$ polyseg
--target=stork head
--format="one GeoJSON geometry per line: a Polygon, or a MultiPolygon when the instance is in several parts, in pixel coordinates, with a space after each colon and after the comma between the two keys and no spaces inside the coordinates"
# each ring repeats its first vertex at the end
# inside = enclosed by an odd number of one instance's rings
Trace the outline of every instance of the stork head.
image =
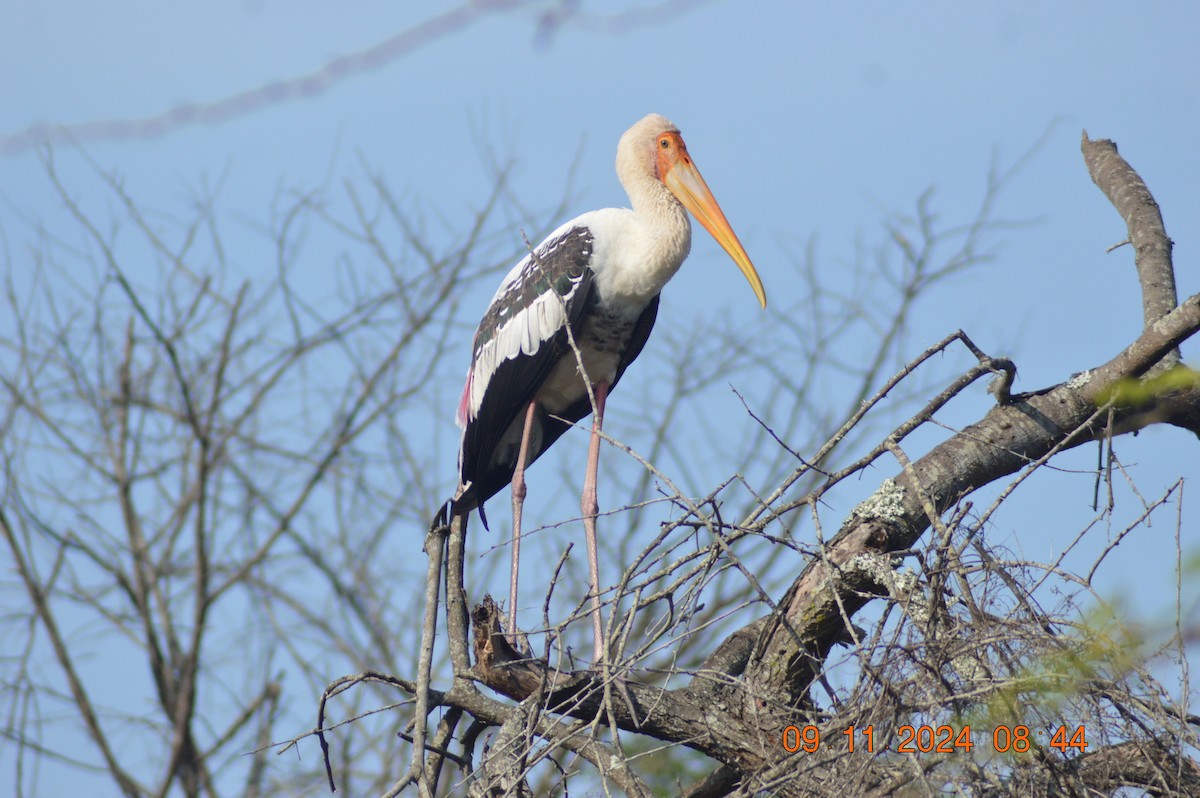
{"type": "Polygon", "coordinates": [[[733,260],[749,282],[762,307],[766,307],[765,290],[755,268],[694,163],[677,127],[660,114],[649,114],[623,133],[618,147],[616,171],[629,189],[628,179],[635,175],[651,177],[667,189],[674,198],[710,233],[733,260]]]}

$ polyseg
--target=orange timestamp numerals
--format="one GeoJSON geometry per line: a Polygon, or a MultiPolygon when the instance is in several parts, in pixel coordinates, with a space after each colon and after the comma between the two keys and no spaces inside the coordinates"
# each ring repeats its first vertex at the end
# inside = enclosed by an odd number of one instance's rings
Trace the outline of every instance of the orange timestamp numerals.
{"type": "MultiPolygon", "coordinates": [[[[798,727],[793,725],[786,727],[783,731],[782,742],[784,750],[790,753],[794,753],[801,750],[807,753],[814,753],[819,749],[821,744],[819,727],[812,725],[798,727]]],[[[858,747],[869,753],[874,753],[874,730],[872,725],[861,728],[852,726],[840,732],[845,737],[849,752],[854,753],[856,749],[855,735],[862,737],[862,742],[858,747]]]]}
{"type": "MultiPolygon", "coordinates": [[[[897,742],[895,751],[899,753],[954,753],[960,751],[970,752],[976,744],[969,725],[958,727],[947,725],[936,726],[922,725],[918,726],[904,725],[896,730],[897,742]]],[[[993,728],[991,734],[991,749],[999,753],[1027,753],[1034,747],[1033,732],[1025,725],[1008,726],[1000,725],[993,728]]],[[[791,754],[800,751],[815,753],[821,746],[820,729],[814,725],[799,727],[792,725],[783,729],[782,742],[784,750],[791,754]]],[[[1051,736],[1048,746],[1065,753],[1072,748],[1082,753],[1087,747],[1085,727],[1081,725],[1072,729],[1060,725],[1051,736]]],[[[853,753],[857,750],[874,753],[876,740],[873,726],[859,727],[851,726],[841,732],[849,752],[853,753]]]]}

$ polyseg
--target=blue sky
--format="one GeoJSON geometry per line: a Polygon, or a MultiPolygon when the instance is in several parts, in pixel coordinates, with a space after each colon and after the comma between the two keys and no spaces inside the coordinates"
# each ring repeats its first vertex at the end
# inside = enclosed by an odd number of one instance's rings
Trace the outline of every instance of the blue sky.
{"type": "MultiPolygon", "coordinates": [[[[1177,233],[1179,258],[1188,254],[1180,226],[1191,214],[1197,162],[1182,151],[1183,133],[1195,123],[1198,65],[1187,53],[1188,7],[1153,7],[1130,14],[1122,4],[932,3],[903,8],[879,2],[848,11],[826,4],[760,3],[752,10],[712,1],[619,34],[569,22],[546,43],[535,36],[536,9],[491,13],[374,71],[354,75],[311,99],[288,101],[219,124],[185,126],[161,138],[82,142],[101,168],[121,173],[143,203],[181,201],[194,186],[224,178],[226,207],[258,215],[282,184],[306,185],[353,170],[359,152],[404,192],[449,218],[477,206],[491,179],[477,148],[480,139],[518,160],[514,190],[535,209],[561,197],[569,167],[579,160],[575,203],[580,211],[625,202],[610,167],[614,142],[628,124],[653,109],[677,121],[718,197],[768,275],[781,241],[816,239],[830,269],[859,232],[873,232],[882,210],[909,209],[916,194],[934,185],[945,216],[976,203],[992,153],[1008,164],[1050,129],[1049,138],[1004,200],[1007,216],[1039,220],[1037,225],[1004,241],[1005,261],[983,278],[994,301],[1010,309],[991,318],[965,303],[944,307],[944,329],[966,323],[1006,347],[1034,339],[1085,291],[1092,302],[1108,287],[1127,290],[1135,284],[1125,262],[1095,253],[1121,236],[1105,200],[1089,183],[1077,153],[1080,130],[1115,139],[1145,176],[1177,233]],[[1040,277],[1037,296],[1027,296],[1023,267],[1040,277]]],[[[116,13],[87,4],[51,3],[10,6],[0,36],[0,69],[12,77],[0,115],[0,136],[37,124],[152,117],[184,102],[210,103],[275,80],[295,78],[455,6],[421,3],[401,13],[384,4],[360,4],[352,14],[315,4],[229,3],[192,9],[149,3],[118,4],[116,13]]],[[[34,153],[27,151],[0,160],[4,197],[30,211],[53,202],[34,153]]],[[[1069,363],[1022,358],[1023,377],[1035,384],[1056,379],[1087,352],[1063,351],[1069,363]]],[[[1088,330],[1098,357],[1126,339],[1132,328],[1113,324],[1107,341],[1088,330]]],[[[1138,313],[1129,303],[1100,303],[1133,324],[1138,313]]],[[[684,298],[699,282],[683,280],[670,294],[684,298]]],[[[721,267],[713,277],[732,287],[738,275],[721,267]]],[[[695,252],[711,265],[715,252],[700,244],[695,252]]],[[[1180,269],[1181,291],[1189,293],[1188,270],[1180,269]]],[[[76,164],[60,147],[61,169],[76,164]]]]}
{"type": "MultiPolygon", "coordinates": [[[[857,247],[882,241],[880,221],[933,186],[933,206],[947,223],[971,220],[992,162],[1009,165],[1041,141],[999,199],[997,217],[1027,222],[995,237],[995,259],[944,284],[922,304],[907,342],[911,356],[960,327],[989,353],[1011,355],[1021,371],[1016,390],[1043,388],[1111,357],[1137,334],[1142,316],[1130,250],[1104,251],[1124,237],[1123,222],[1088,178],[1079,153],[1080,130],[1114,140],[1156,195],[1173,239],[1180,296],[1200,291],[1194,220],[1200,217],[1200,160],[1191,149],[1200,118],[1200,61],[1193,50],[1200,5],[1115,2],[805,3],[668,3],[646,20],[622,16],[640,4],[588,2],[548,39],[537,36],[538,4],[486,13],[375,69],[352,74],[315,95],[268,105],[218,123],[183,125],[160,137],[113,140],[88,135],[54,150],[65,185],[102,218],[113,209],[87,161],[118,175],[142,205],[182,218],[201,186],[222,183],[220,206],[231,263],[252,280],[270,250],[261,230],[282,188],[361,178],[360,158],[386,176],[399,195],[427,210],[432,237],[447,237],[483,203],[492,179],[480,142],[515,160],[512,189],[526,206],[543,213],[559,201],[574,163],[572,213],[626,203],[611,169],[616,140],[624,129],[649,111],[661,112],[678,123],[697,162],[762,275],[771,303],[785,303],[803,289],[785,264],[811,242],[823,278],[836,285],[857,247]]],[[[7,76],[0,116],[0,225],[4,265],[21,279],[40,224],[53,234],[70,229],[35,151],[6,145],[28,126],[154,117],[182,103],[211,103],[268,83],[295,78],[458,7],[450,3],[211,2],[207,4],[46,2],[6,4],[0,12],[0,74],[7,76]]],[[[1090,476],[1023,490],[995,533],[1035,560],[1061,550],[1089,514],[1090,476]]],[[[660,322],[717,312],[750,325],[759,311],[743,280],[711,240],[697,234],[691,260],[666,291],[660,322]]],[[[1119,552],[1125,566],[1108,575],[1107,587],[1151,616],[1172,606],[1171,530],[1163,523],[1119,552]]],[[[1156,495],[1178,477],[1200,475],[1197,441],[1182,432],[1155,429],[1117,443],[1143,491],[1156,495]]],[[[453,406],[470,351],[468,331],[440,377],[446,413],[432,422],[447,450],[439,463],[449,492],[453,486],[453,406]]],[[[316,291],[330,278],[316,256],[303,267],[316,291]]],[[[949,417],[967,422],[987,407],[981,388],[976,403],[949,417]]],[[[480,314],[495,285],[470,286],[480,314]]],[[[1092,468],[1095,451],[1064,461],[1072,468],[1092,468]]],[[[1185,543],[1195,532],[1185,513],[1185,543]]],[[[1195,364],[1194,343],[1183,354],[1195,364]]]]}

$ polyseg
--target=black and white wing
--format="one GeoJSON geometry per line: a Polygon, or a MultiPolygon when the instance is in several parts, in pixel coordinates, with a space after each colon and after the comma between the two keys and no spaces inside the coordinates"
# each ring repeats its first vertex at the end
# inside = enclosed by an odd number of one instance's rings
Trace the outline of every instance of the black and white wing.
{"type": "MultiPolygon", "coordinates": [[[[512,427],[522,422],[524,412],[553,367],[571,351],[567,328],[576,333],[592,299],[594,274],[589,265],[593,252],[593,237],[588,227],[569,223],[553,232],[533,253],[518,263],[505,279],[489,306],[475,335],[472,362],[457,413],[458,424],[464,428],[459,460],[461,492],[455,503],[455,512],[469,511],[492,496],[511,480],[515,463],[515,452],[497,451],[503,442],[512,449],[512,427]]],[[[558,432],[547,439],[545,433],[530,462],[566,429],[560,422],[558,432]]]]}

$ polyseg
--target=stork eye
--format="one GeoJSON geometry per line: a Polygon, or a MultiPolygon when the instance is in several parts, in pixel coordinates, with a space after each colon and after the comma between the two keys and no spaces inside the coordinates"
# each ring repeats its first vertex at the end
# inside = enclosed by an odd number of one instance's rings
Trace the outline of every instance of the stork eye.
{"type": "Polygon", "coordinates": [[[669,139],[665,138],[660,140],[660,146],[664,149],[669,149],[670,145],[669,139]]]}

